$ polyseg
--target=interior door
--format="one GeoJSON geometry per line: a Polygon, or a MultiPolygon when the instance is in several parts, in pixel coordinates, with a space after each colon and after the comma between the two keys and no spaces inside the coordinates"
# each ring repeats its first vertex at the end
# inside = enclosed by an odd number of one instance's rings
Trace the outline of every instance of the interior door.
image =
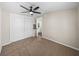
{"type": "Polygon", "coordinates": [[[10,41],[16,41],[22,39],[23,39],[24,35],[24,20],[23,16],[15,14],[11,14],[10,17],[10,41]]]}
{"type": "Polygon", "coordinates": [[[29,17],[21,15],[13,14],[11,14],[10,17],[10,40],[11,42],[20,40],[21,39],[22,39],[33,36],[33,19],[32,19],[29,17]]]}

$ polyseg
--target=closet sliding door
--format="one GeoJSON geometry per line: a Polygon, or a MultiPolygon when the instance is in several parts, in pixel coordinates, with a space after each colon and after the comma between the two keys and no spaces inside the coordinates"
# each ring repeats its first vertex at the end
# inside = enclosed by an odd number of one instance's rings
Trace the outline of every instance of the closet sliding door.
{"type": "Polygon", "coordinates": [[[24,17],[22,15],[12,14],[10,16],[10,40],[11,42],[16,41],[17,41],[24,38],[24,17]]]}

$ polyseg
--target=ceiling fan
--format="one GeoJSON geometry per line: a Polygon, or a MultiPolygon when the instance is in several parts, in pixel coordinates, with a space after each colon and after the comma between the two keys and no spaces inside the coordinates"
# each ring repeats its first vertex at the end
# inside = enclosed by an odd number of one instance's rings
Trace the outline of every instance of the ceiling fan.
{"type": "Polygon", "coordinates": [[[35,11],[37,10],[41,7],[38,6],[34,8],[32,7],[34,6],[30,6],[29,9],[25,7],[22,5],[19,6],[23,8],[28,11],[21,12],[21,13],[25,13],[29,12],[30,16],[31,15],[35,14],[33,13],[40,14],[42,13],[40,12],[35,11]]]}

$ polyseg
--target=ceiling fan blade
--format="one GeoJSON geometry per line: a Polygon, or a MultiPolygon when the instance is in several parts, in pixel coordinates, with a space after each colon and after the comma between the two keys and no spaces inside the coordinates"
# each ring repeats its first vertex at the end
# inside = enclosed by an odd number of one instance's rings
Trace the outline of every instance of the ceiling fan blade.
{"type": "Polygon", "coordinates": [[[39,12],[33,11],[33,13],[41,14],[41,12],[39,12]]]}
{"type": "Polygon", "coordinates": [[[37,7],[32,10],[36,10],[39,9],[38,5],[37,7]]]}
{"type": "Polygon", "coordinates": [[[20,12],[23,13],[28,13],[26,12],[20,12]]]}
{"type": "Polygon", "coordinates": [[[22,5],[20,5],[21,7],[29,11],[30,10],[22,5]]]}

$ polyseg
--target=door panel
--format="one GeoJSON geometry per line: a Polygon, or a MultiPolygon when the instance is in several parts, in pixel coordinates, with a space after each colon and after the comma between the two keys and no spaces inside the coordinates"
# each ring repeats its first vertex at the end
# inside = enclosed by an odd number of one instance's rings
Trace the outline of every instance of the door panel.
{"type": "Polygon", "coordinates": [[[24,21],[23,16],[14,14],[11,14],[10,21],[10,40],[12,41],[16,41],[22,39],[24,35],[24,21]]]}
{"type": "Polygon", "coordinates": [[[29,37],[33,35],[33,19],[27,18],[26,17],[26,16],[14,14],[11,14],[10,17],[10,40],[11,42],[15,41],[29,37]]]}

